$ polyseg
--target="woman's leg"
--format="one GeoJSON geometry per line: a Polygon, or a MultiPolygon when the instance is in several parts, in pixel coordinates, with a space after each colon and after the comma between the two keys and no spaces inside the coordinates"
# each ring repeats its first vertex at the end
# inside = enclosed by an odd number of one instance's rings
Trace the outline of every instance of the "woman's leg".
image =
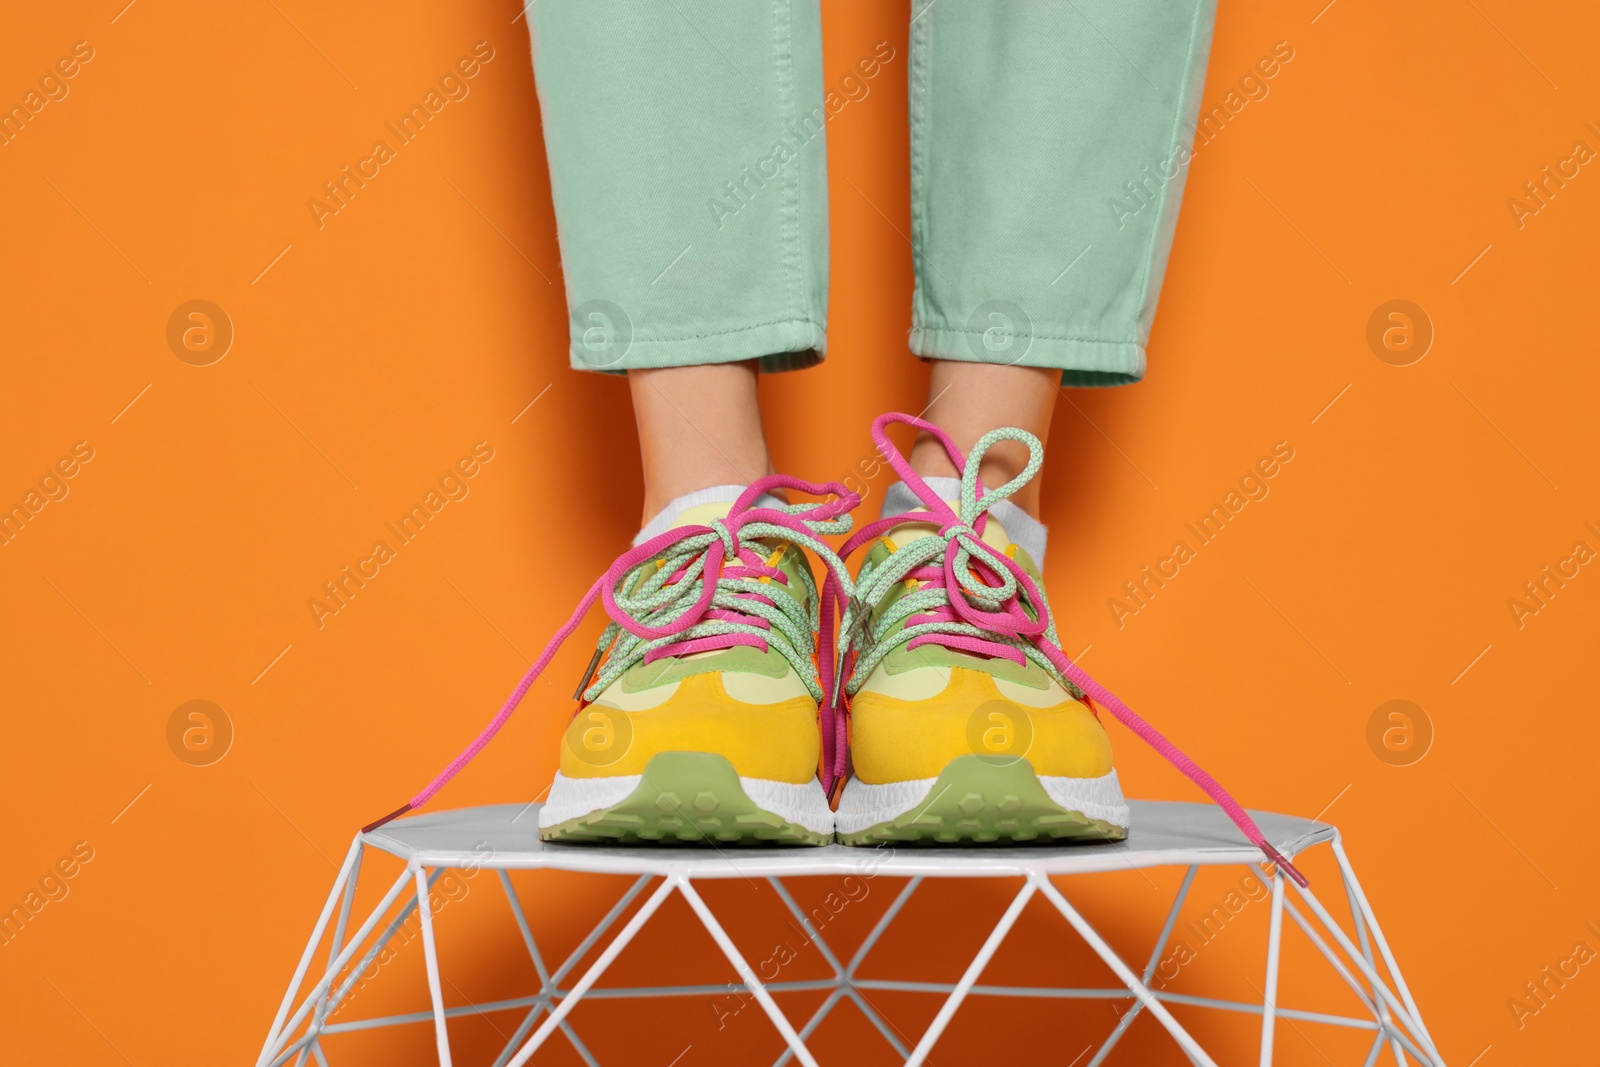
{"type": "MultiPolygon", "coordinates": [[[[770,468],[758,404],[756,372],[802,367],[821,358],[825,314],[826,218],[819,0],[542,0],[528,9],[569,307],[573,368],[628,374],[646,481],[639,546],[676,527],[713,524],[770,468]]],[[[592,665],[580,707],[562,736],[559,770],[538,819],[545,840],[637,843],[704,839],[821,844],[831,840],[833,817],[817,773],[821,751],[815,640],[808,625],[813,581],[806,553],[746,540],[716,575],[716,608],[690,616],[703,573],[667,538],[656,563],[627,594],[678,599],[632,609],[635,623],[677,628],[678,640],[642,642],[626,631],[592,665]],[[771,594],[752,599],[746,580],[756,574],[771,594]]],[[[627,416],[619,411],[591,432],[614,435],[627,416]]]]}
{"type": "Polygon", "coordinates": [[[671,502],[710,486],[745,485],[772,471],[758,407],[755,361],[629,371],[629,377],[643,463],[645,490],[641,526],[662,512],[671,502]]]}
{"type": "MultiPolygon", "coordinates": [[[[998,3],[993,0],[914,0],[911,26],[912,216],[916,285],[911,349],[932,363],[929,415],[965,453],[990,429],[1017,425],[1043,438],[1059,384],[1114,384],[1138,379],[1183,174],[1189,136],[1211,23],[1211,0],[1075,0],[1071,3],[998,3]],[[1150,175],[1144,195],[1124,204],[1130,188],[1150,175]]],[[[915,640],[898,645],[888,628],[868,655],[870,674],[851,678],[851,777],[842,794],[835,823],[844,843],[868,845],[922,838],[941,842],[1121,839],[1130,823],[1104,726],[1065,678],[1018,654],[1022,630],[997,611],[994,631],[977,624],[976,601],[946,586],[937,566],[922,569],[914,608],[900,592],[897,571],[865,572],[855,594],[883,614],[920,609],[915,640]]],[[[922,538],[956,536],[943,505],[961,492],[944,449],[924,438],[909,457],[916,476],[887,488],[883,512],[896,517],[884,560],[922,538]]],[[[1047,542],[1036,478],[1010,500],[990,501],[981,536],[1037,583],[1047,542]]],[[[1022,472],[1027,450],[1006,442],[984,456],[981,479],[992,488],[1022,472]]]]}
{"type": "MultiPolygon", "coordinates": [[[[985,433],[999,426],[1019,427],[1046,441],[1061,373],[1053,368],[1019,367],[936,360],[931,367],[929,401],[924,417],[949,433],[963,453],[967,453],[985,433]]],[[[1028,460],[1028,449],[1018,442],[1006,441],[989,450],[983,457],[980,475],[984,486],[1001,486],[1022,472],[1028,460]]],[[[926,434],[920,436],[909,457],[913,469],[923,476],[959,477],[943,446],[926,434]]],[[[1040,479],[1036,477],[1009,499],[1035,518],[1039,513],[1040,479]]]]}
{"type": "Polygon", "coordinates": [[[827,220],[819,0],[693,0],[643,4],[596,0],[542,0],[529,8],[537,82],[571,318],[570,362],[574,369],[629,374],[644,463],[646,519],[691,491],[745,483],[768,472],[754,374],[811,365],[822,357],[826,308],[827,220]]]}
{"type": "MultiPolygon", "coordinates": [[[[1044,439],[1058,386],[1121,385],[1144,376],[1145,350],[1189,162],[1214,15],[1214,0],[1080,0],[1071,4],[998,4],[981,0],[915,0],[911,30],[912,218],[916,279],[911,350],[933,363],[929,418],[948,429],[964,451],[995,426],[1020,426],[1044,439]]],[[[984,463],[984,484],[998,485],[1022,469],[1026,450],[1004,444],[984,463]]],[[[942,450],[923,440],[910,457],[919,474],[954,474],[942,450]]],[[[1037,480],[1012,500],[1036,516],[1040,495],[1037,480]]]]}

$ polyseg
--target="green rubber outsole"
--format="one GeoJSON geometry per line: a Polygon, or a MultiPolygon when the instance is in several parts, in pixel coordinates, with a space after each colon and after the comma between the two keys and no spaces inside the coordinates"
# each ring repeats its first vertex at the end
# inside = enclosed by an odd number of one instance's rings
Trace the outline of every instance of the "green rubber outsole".
{"type": "Polygon", "coordinates": [[[540,835],[545,842],[626,845],[696,845],[769,846],[778,845],[821,846],[833,842],[833,834],[813,831],[758,806],[745,792],[733,764],[725,757],[715,753],[671,752],[657,754],[648,761],[638,788],[620,803],[541,830],[540,835]]]}
{"type": "Polygon", "coordinates": [[[873,846],[885,843],[918,845],[1029,844],[1077,841],[1102,842],[1126,839],[1126,828],[1061,807],[1047,794],[1029,762],[1021,759],[1009,761],[969,754],[950,761],[933,785],[928,800],[905,814],[854,833],[837,835],[844,845],[873,846]]]}

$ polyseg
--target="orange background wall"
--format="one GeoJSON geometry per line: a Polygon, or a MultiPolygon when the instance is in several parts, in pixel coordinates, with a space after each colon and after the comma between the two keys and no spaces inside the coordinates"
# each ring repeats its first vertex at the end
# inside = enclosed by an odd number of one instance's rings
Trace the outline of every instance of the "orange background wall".
{"type": "MultiPolygon", "coordinates": [[[[73,848],[93,856],[0,952],[0,1059],[8,1063],[234,1064],[252,1060],[351,832],[416,789],[478,729],[585,587],[633,533],[641,492],[624,382],[567,370],[563,297],[526,30],[515,0],[327,6],[287,0],[222,5],[101,0],[12,10],[0,39],[0,102],[18,101],[80,40],[94,56],[0,153],[0,506],[20,503],[76,444],[93,455],[0,553],[5,775],[0,907],[22,902],[73,848]],[[480,40],[495,52],[471,88],[321,229],[305,203],[480,40]],[[306,604],[479,441],[494,451],[469,490],[320,628],[306,604]],[[221,361],[195,367],[168,347],[168,318],[196,298],[220,306],[236,335],[221,361]],[[220,706],[234,734],[224,759],[194,767],[169,744],[168,720],[193,699],[220,706]]],[[[1449,1063],[1568,1063],[1593,1058],[1600,966],[1590,962],[1534,1015],[1507,1006],[1582,941],[1599,950],[1600,872],[1594,856],[1595,642],[1600,630],[1600,564],[1586,563],[1534,614],[1507,605],[1581,541],[1600,551],[1593,315],[1600,177],[1590,163],[1521,224],[1506,202],[1581,142],[1600,150],[1599,14],[1591,4],[1224,2],[1204,98],[1208,108],[1279,40],[1296,58],[1194,160],[1144,384],[1059,404],[1047,469],[1051,588],[1067,647],[1255,807],[1324,817],[1340,827],[1449,1063]],[[1118,621],[1107,605],[1280,440],[1295,450],[1270,487],[1136,614],[1118,621]],[[1368,347],[1368,317],[1393,298],[1420,305],[1435,333],[1424,359],[1394,367],[1368,347]],[[1396,698],[1419,706],[1434,739],[1418,763],[1368,745],[1373,712],[1396,698]]],[[[887,39],[899,58],[828,130],[834,229],[831,358],[821,370],[764,381],[778,466],[820,480],[857,472],[874,412],[921,407],[926,371],[903,352],[910,294],[902,2],[825,4],[828,82],[887,39]]],[[[574,1016],[603,1063],[769,1062],[779,1041],[755,1010],[721,1021],[710,1002],[655,1009],[590,1004],[574,1016]]],[[[963,1007],[934,1061],[1066,1062],[1116,1021],[1112,1008],[985,1002],[963,1007]]],[[[582,648],[566,650],[498,743],[439,800],[449,806],[532,798],[547,785],[582,648]]],[[[469,880],[439,921],[452,1002],[526,993],[531,976],[494,885],[469,880]]],[[[877,976],[954,977],[1003,907],[1005,886],[930,891],[874,958],[877,976]]],[[[732,977],[677,903],[606,981],[732,977]]],[[[1104,977],[1059,921],[1031,910],[989,973],[994,981],[1104,977]]],[[[1078,889],[1125,955],[1143,958],[1177,871],[1078,889]]],[[[551,874],[518,883],[560,957],[618,891],[612,883],[551,874]]],[[[1259,976],[1261,909],[1190,964],[1176,988],[1246,997],[1259,976]]],[[[787,935],[771,896],[738,882],[713,894],[751,951],[787,935]]],[[[422,1007],[419,946],[412,945],[357,998],[353,1013],[422,1007]]],[[[1195,799],[1195,791],[1124,732],[1117,734],[1122,775],[1137,797],[1195,799]]],[[[824,1062],[891,1062],[867,1024],[844,1008],[816,1041],[824,1062]]],[[[432,1062],[428,1030],[329,1047],[336,1063],[432,1062]]],[[[1303,1024],[1280,1031],[1285,1063],[1348,1059],[1346,1036],[1303,1024]]],[[[514,1017],[457,1025],[461,1063],[482,1062],[514,1017]]],[[[1334,992],[1299,946],[1290,953],[1285,1003],[1334,992]]],[[[1176,1052],[1142,1019],[1122,1062],[1177,1063],[1176,1052]]],[[[884,994],[882,1008],[911,1034],[932,1018],[932,999],[884,994]]],[[[894,891],[881,885],[836,927],[851,946],[894,891]]],[[[1250,1026],[1226,1020],[1202,1029],[1250,1058],[1250,1026]]],[[[1195,915],[1227,890],[1220,876],[1196,889],[1195,915]]],[[[792,965],[795,978],[825,973],[813,947],[792,965]]],[[[539,1062],[579,1062],[557,1041],[539,1062]]]]}

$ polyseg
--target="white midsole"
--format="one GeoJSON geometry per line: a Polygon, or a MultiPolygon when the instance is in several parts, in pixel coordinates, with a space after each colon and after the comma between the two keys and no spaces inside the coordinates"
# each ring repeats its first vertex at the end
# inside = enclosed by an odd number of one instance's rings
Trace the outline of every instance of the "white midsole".
{"type": "MultiPolygon", "coordinates": [[[[910,812],[927,800],[937,778],[931,778],[874,785],[865,783],[852,776],[844,788],[835,817],[836,831],[842,834],[856,833],[910,812]]],[[[1124,828],[1130,825],[1130,811],[1121,791],[1116,772],[1112,771],[1102,777],[1084,778],[1057,776],[1037,776],[1047,795],[1062,808],[1124,828]]]]}
{"type": "MultiPolygon", "coordinates": [[[[539,827],[543,829],[616,805],[629,797],[641,783],[643,775],[628,775],[598,778],[568,778],[557,772],[539,816],[539,827]]],[[[816,833],[829,834],[834,833],[834,816],[817,779],[798,784],[740,776],[740,785],[751,801],[761,808],[816,833]]]]}

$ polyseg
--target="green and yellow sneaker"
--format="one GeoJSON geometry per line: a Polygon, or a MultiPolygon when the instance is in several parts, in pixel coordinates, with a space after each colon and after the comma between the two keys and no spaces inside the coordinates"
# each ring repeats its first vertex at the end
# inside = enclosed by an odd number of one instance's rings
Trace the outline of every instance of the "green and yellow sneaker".
{"type": "Polygon", "coordinates": [[[765,480],[732,504],[705,504],[678,515],[673,530],[624,555],[611,570],[615,609],[560,747],[560,766],[538,820],[542,839],[554,842],[773,844],[826,844],[833,840],[833,815],[818,779],[820,686],[815,657],[818,594],[805,546],[831,553],[816,535],[848,530],[849,519],[785,508],[780,517],[757,499],[765,480]]]}
{"type": "MultiPolygon", "coordinates": [[[[971,500],[945,501],[906,465],[901,478],[924,506],[868,525],[845,545],[844,556],[866,547],[854,590],[858,617],[845,620],[855,635],[848,683],[851,771],[835,812],[839,840],[856,846],[892,842],[968,843],[1122,839],[1130,816],[1117,778],[1110,742],[1092,701],[1054,666],[1033,638],[1056,644],[1038,568],[1025,549],[1014,543],[989,509],[1028,479],[977,497],[975,478],[969,481],[971,500]]],[[[888,439],[877,432],[886,458],[904,463],[888,439]]]]}

